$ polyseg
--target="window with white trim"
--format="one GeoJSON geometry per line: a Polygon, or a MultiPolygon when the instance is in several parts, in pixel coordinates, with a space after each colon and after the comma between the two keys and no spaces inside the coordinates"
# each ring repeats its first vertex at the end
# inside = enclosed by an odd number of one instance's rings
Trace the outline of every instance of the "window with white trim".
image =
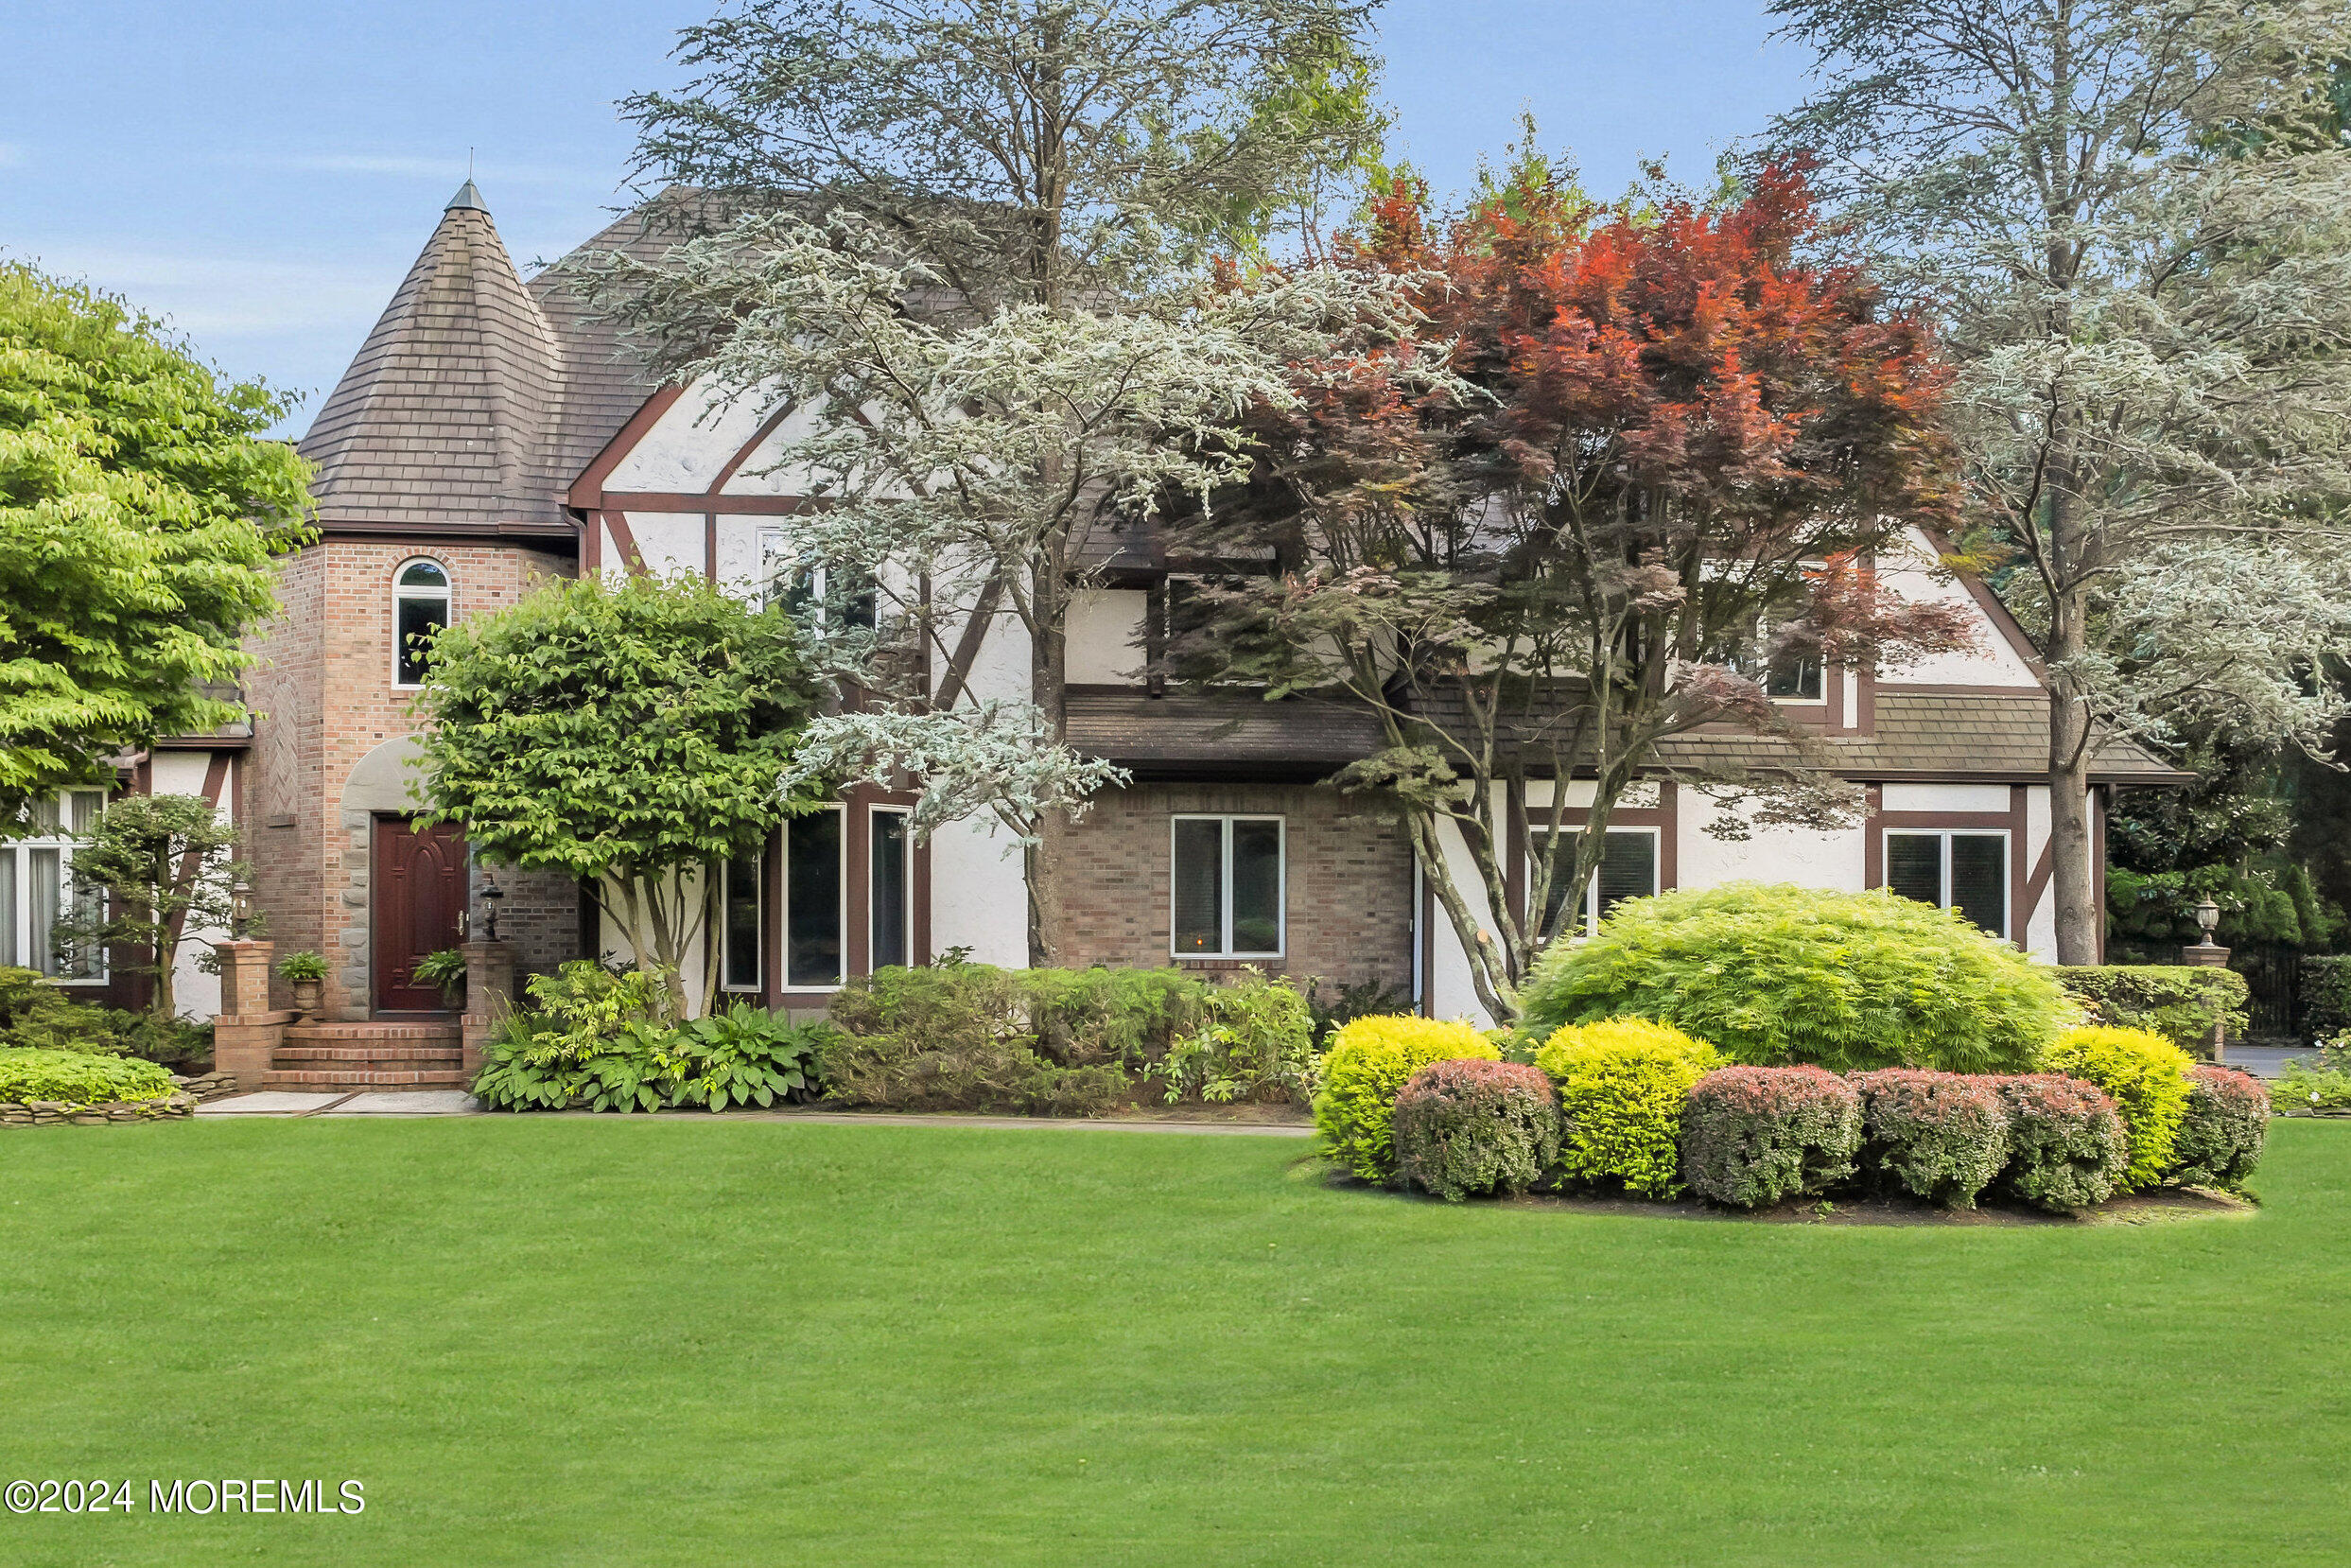
{"type": "Polygon", "coordinates": [[[32,802],[28,833],[0,843],[0,966],[27,967],[67,984],[96,984],[107,978],[102,949],[77,948],[63,940],[57,927],[74,914],[96,915],[99,889],[76,887],[71,870],[76,844],[94,829],[106,799],[103,790],[71,790],[32,802]]]}
{"type": "Polygon", "coordinates": [[[1895,894],[1941,908],[1955,908],[1993,935],[2006,937],[2009,933],[2010,834],[2001,829],[1887,829],[1885,836],[1885,885],[1895,894]]]}
{"type": "Polygon", "coordinates": [[[760,531],[760,608],[781,607],[795,622],[821,631],[836,622],[870,630],[877,625],[878,593],[870,573],[801,558],[792,548],[786,530],[766,527],[760,531]]]}
{"type": "Polygon", "coordinates": [[[722,988],[731,992],[758,992],[763,988],[764,879],[764,853],[727,861],[723,869],[722,906],[722,988]]]}
{"type": "Polygon", "coordinates": [[[869,817],[869,968],[874,969],[911,965],[913,947],[911,813],[902,808],[874,806],[869,817]]]}
{"type": "MultiPolygon", "coordinates": [[[[1605,831],[1600,866],[1582,895],[1580,932],[1569,932],[1557,925],[1559,913],[1567,902],[1572,867],[1560,866],[1547,889],[1544,930],[1566,935],[1588,933],[1624,899],[1654,896],[1660,891],[1662,829],[1652,827],[1611,828],[1605,831]]],[[[1549,834],[1538,828],[1532,857],[1541,858],[1549,834]]]]}
{"type": "Polygon", "coordinates": [[[1172,952],[1178,957],[1208,958],[1280,957],[1283,952],[1285,895],[1284,819],[1278,815],[1176,815],[1171,825],[1172,952]]]}
{"type": "Polygon", "coordinates": [[[783,828],[783,907],[784,987],[796,990],[837,988],[845,977],[845,867],[844,862],[844,809],[836,803],[788,820],[783,828]]]}
{"type": "Polygon", "coordinates": [[[451,622],[453,585],[446,568],[437,560],[419,558],[404,563],[394,574],[393,610],[395,637],[394,688],[419,688],[425,682],[428,667],[427,653],[433,636],[451,622]]]}

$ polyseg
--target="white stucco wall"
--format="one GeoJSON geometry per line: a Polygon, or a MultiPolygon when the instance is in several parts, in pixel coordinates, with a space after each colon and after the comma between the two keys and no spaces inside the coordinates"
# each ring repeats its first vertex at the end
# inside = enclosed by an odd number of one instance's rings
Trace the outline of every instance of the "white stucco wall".
{"type": "Polygon", "coordinates": [[[975,819],[943,826],[931,839],[931,947],[934,956],[956,947],[969,948],[972,960],[1013,967],[1026,967],[1028,954],[1026,899],[1019,845],[994,822],[975,819]]]}
{"type": "Polygon", "coordinates": [[[735,453],[754,436],[766,414],[766,398],[755,396],[715,402],[705,386],[697,385],[676,400],[605,477],[603,487],[614,492],[700,493],[707,490],[735,453]]]}
{"type": "MultiPolygon", "coordinates": [[[[212,943],[228,938],[227,931],[211,928],[184,931],[173,965],[174,998],[180,1017],[207,1021],[220,1011],[220,981],[218,973],[206,973],[197,966],[212,943]]],[[[151,792],[156,794],[202,795],[205,777],[213,754],[206,751],[162,751],[151,754],[151,792]]],[[[233,792],[224,786],[216,813],[218,820],[234,823],[233,792]]]]}
{"type": "Polygon", "coordinates": [[[1886,587],[1911,601],[1950,605],[1965,612],[1977,629],[1973,648],[1935,654],[1882,671],[1881,684],[2009,687],[2039,690],[2039,679],[1967,589],[1956,580],[1933,569],[1939,557],[1923,536],[1914,536],[1907,554],[1880,561],[1880,579],[1886,587]]]}
{"type": "Polygon", "coordinates": [[[1096,588],[1083,591],[1072,603],[1067,630],[1067,679],[1073,684],[1130,684],[1139,681],[1145,656],[1141,644],[1149,597],[1142,590],[1096,588]]]}
{"type": "Polygon", "coordinates": [[[626,516],[648,573],[655,577],[703,576],[706,569],[706,521],[701,514],[634,512],[626,516]]]}

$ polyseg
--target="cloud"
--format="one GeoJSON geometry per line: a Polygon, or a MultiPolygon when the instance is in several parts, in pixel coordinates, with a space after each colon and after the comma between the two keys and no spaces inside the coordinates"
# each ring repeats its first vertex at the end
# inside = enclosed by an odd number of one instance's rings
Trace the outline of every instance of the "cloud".
{"type": "Polygon", "coordinates": [[[16,251],[46,271],[120,295],[135,307],[165,318],[208,354],[220,340],[363,331],[384,308],[407,265],[407,258],[390,259],[379,265],[289,260],[283,256],[211,255],[120,249],[45,248],[30,244],[16,251]]]}

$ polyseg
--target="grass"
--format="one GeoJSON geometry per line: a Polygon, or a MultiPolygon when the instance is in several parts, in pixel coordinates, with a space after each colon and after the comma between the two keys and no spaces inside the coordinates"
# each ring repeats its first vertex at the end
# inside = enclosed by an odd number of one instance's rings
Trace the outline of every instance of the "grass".
{"type": "Polygon", "coordinates": [[[2351,1248],[2351,1125],[2277,1124],[2258,1217],[2130,1227],[1974,1228],[1737,1225],[1419,1201],[1321,1186],[1293,1140],[652,1119],[218,1122],[0,1133],[0,1478],[264,1476],[360,1478],[361,1516],[0,1517],[0,1563],[667,1564],[2259,1564],[2342,1563],[2351,1553],[2351,1394],[2342,1378],[2351,1248]]]}

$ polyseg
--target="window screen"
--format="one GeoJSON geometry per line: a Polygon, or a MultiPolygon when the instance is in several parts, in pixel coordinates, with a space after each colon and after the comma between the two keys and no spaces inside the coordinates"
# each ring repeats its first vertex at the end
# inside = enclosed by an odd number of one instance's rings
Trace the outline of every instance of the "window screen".
{"type": "Polygon", "coordinates": [[[761,956],[763,857],[755,856],[729,861],[725,871],[723,935],[724,941],[723,984],[729,990],[758,990],[761,985],[761,956]]]}
{"type": "Polygon", "coordinates": [[[872,968],[909,964],[909,868],[907,813],[896,810],[876,810],[872,816],[871,866],[872,968]]]}
{"type": "Polygon", "coordinates": [[[844,978],[842,932],[843,928],[841,863],[843,811],[825,809],[792,820],[786,826],[786,985],[796,987],[839,985],[844,978]]]}

